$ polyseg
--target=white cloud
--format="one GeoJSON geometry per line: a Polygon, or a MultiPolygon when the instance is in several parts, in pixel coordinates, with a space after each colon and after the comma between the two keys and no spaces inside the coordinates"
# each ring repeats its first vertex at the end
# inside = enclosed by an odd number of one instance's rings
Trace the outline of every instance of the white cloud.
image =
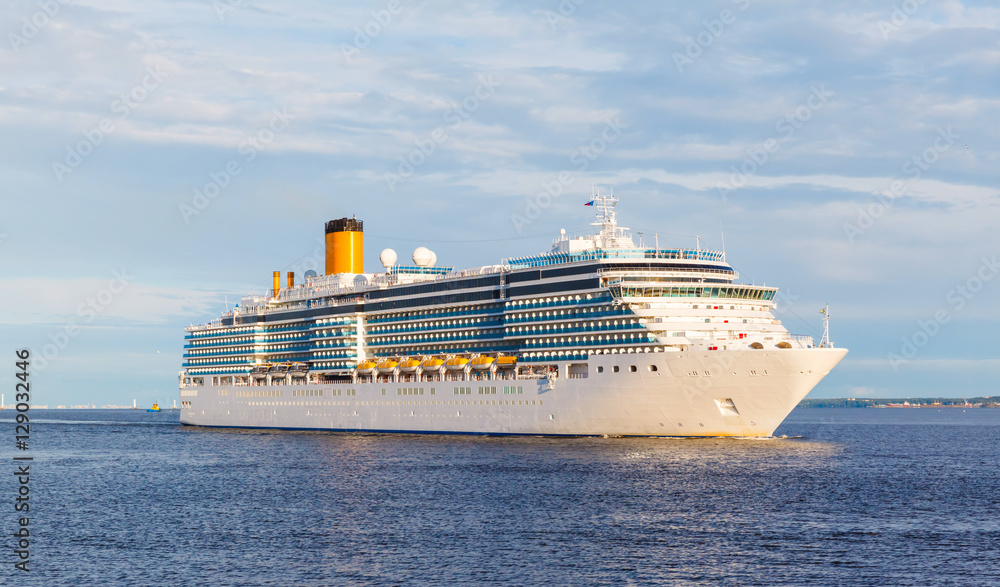
{"type": "Polygon", "coordinates": [[[15,325],[45,324],[54,325],[69,323],[100,325],[109,321],[126,322],[134,325],[159,324],[186,318],[201,321],[207,316],[211,317],[219,307],[220,292],[161,286],[134,281],[129,270],[111,272],[109,278],[12,278],[0,280],[0,296],[5,302],[4,312],[0,314],[0,324],[15,325]]]}

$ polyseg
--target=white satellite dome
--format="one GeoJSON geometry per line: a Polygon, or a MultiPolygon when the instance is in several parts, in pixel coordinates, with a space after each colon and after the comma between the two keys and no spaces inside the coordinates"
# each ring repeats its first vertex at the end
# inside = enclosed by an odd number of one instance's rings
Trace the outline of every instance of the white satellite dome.
{"type": "Polygon", "coordinates": [[[436,254],[432,251],[430,251],[431,257],[430,266],[432,266],[432,268],[435,264],[436,266],[437,258],[436,254]]]}
{"type": "Polygon", "coordinates": [[[436,255],[431,251],[425,247],[419,247],[414,250],[412,257],[414,264],[419,267],[431,267],[436,260],[436,255]]]}
{"type": "Polygon", "coordinates": [[[353,281],[354,285],[360,287],[364,286],[368,284],[368,280],[366,276],[362,274],[360,274],[355,277],[353,281]]]}
{"type": "Polygon", "coordinates": [[[387,248],[381,252],[379,257],[381,264],[382,262],[383,267],[388,268],[395,265],[398,259],[397,253],[392,249],[387,248]]]}

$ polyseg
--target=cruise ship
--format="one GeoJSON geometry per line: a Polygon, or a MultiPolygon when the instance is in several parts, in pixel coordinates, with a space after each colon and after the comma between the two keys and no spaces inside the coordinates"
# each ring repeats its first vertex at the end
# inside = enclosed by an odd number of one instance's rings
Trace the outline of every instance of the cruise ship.
{"type": "Polygon", "coordinates": [[[273,290],[243,298],[238,306],[206,324],[187,327],[179,383],[182,422],[186,425],[399,433],[518,435],[728,437],[767,437],[848,352],[827,342],[790,334],[773,314],[777,288],[742,283],[722,251],[636,245],[628,230],[617,223],[615,195],[595,193],[587,204],[597,212],[592,235],[569,237],[563,229],[548,252],[465,270],[439,266],[434,252],[419,246],[405,265],[390,248],[381,252],[382,273],[363,271],[363,222],[351,217],[325,223],[325,276],[309,270],[298,283],[293,273],[273,272],[273,290]]]}

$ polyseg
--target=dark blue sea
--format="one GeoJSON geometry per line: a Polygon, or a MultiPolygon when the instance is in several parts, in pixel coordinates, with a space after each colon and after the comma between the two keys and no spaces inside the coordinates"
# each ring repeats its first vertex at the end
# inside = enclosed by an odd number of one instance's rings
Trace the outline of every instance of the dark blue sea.
{"type": "Polygon", "coordinates": [[[7,585],[764,585],[1000,585],[1000,409],[796,409],[770,440],[545,438],[345,434],[192,428],[179,425],[177,413],[98,410],[36,410],[31,412],[30,573],[14,570],[15,495],[13,411],[0,412],[4,464],[0,478],[0,520],[4,535],[0,584],[7,585]]]}

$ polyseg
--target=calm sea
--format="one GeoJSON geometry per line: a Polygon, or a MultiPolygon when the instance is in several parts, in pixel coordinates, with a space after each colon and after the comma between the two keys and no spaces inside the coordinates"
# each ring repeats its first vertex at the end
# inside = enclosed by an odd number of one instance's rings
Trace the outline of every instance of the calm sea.
{"type": "Polygon", "coordinates": [[[771,440],[573,439],[347,434],[202,429],[179,426],[176,412],[35,410],[31,416],[31,574],[13,570],[13,411],[0,412],[4,461],[0,484],[0,520],[4,535],[0,584],[9,585],[605,585],[999,585],[1000,577],[1000,409],[796,409],[771,440]]]}

